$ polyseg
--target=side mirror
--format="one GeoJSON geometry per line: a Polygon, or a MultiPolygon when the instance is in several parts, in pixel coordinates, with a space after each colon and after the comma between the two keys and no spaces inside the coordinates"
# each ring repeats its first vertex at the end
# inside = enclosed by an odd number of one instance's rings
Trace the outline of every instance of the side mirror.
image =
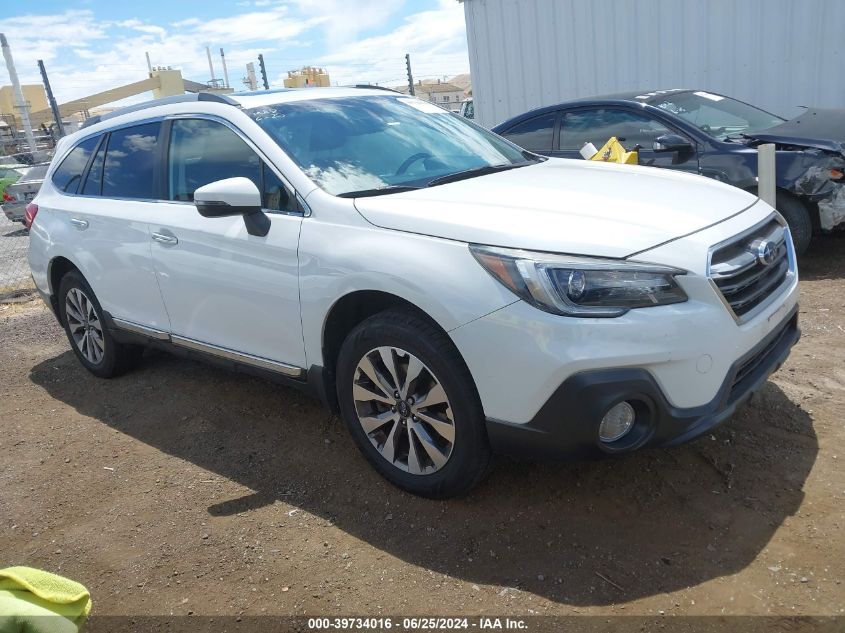
{"type": "Polygon", "coordinates": [[[689,152],[693,150],[693,146],[689,140],[682,136],[670,133],[662,135],[655,139],[652,149],[656,152],[689,152]]]}
{"type": "Polygon", "coordinates": [[[249,235],[266,236],[271,225],[269,218],[263,213],[261,195],[255,184],[250,180],[244,177],[236,177],[215,181],[198,188],[194,193],[194,202],[198,211],[203,217],[210,218],[228,217],[242,215],[249,235]]]}

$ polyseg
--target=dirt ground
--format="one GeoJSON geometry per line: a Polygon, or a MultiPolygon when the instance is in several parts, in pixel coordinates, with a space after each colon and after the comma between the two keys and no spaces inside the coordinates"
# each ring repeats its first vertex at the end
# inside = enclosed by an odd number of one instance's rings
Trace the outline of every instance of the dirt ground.
{"type": "Polygon", "coordinates": [[[801,341],[786,364],[740,413],[714,433],[683,447],[641,452],[622,459],[588,463],[537,464],[500,461],[490,477],[468,498],[445,502],[427,501],[402,493],[382,480],[358,454],[340,422],[302,394],[264,381],[149,351],[140,370],[113,381],[95,379],[78,364],[52,315],[38,302],[0,306],[0,555],[0,566],[22,564],[47,569],[81,581],[92,591],[95,614],[359,614],[513,614],[716,614],[841,615],[845,607],[845,236],[822,239],[802,262],[801,341]]]}

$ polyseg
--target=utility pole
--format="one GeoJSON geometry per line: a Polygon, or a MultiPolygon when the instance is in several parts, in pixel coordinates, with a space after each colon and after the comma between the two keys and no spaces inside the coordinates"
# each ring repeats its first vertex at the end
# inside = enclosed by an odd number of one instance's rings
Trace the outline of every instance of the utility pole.
{"type": "Polygon", "coordinates": [[[57,103],[52,92],[44,64],[42,59],[37,60],[37,61],[44,85],[50,107],[57,127],[57,131],[59,138],[63,137],[65,133],[61,116],[57,103]]]}
{"type": "Polygon", "coordinates": [[[22,91],[16,71],[11,51],[5,34],[0,33],[0,43],[10,78],[16,103],[16,107],[19,109],[27,141],[33,154],[36,154],[36,144],[32,129],[29,113],[29,107],[26,102],[22,91]]]}
{"type": "Polygon", "coordinates": [[[414,83],[412,73],[411,65],[410,54],[406,54],[405,58],[406,60],[407,73],[409,90],[409,95],[414,96],[415,94],[414,83]]]}
{"type": "Polygon", "coordinates": [[[212,88],[217,88],[217,80],[215,76],[215,72],[213,67],[212,58],[210,53],[210,49],[207,45],[206,49],[208,61],[211,77],[209,84],[212,88]]]}
{"type": "Polygon", "coordinates": [[[229,89],[229,81],[227,67],[223,48],[220,48],[220,54],[222,63],[224,78],[224,87],[229,89]]]}
{"type": "Polygon", "coordinates": [[[265,90],[269,90],[269,84],[268,82],[263,54],[259,54],[258,58],[263,84],[265,90]]]}
{"type": "Polygon", "coordinates": [[[257,80],[255,72],[254,64],[252,62],[246,63],[247,75],[243,80],[244,84],[246,85],[253,91],[257,90],[257,80]]]}

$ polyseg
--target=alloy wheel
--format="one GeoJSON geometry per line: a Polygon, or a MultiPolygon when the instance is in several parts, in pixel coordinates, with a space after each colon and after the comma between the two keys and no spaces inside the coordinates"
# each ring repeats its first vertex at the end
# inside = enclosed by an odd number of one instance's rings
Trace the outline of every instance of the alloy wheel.
{"type": "Polygon", "coordinates": [[[102,362],[105,351],[105,346],[101,321],[92,302],[80,288],[71,288],[66,295],[65,308],[66,317],[71,336],[81,354],[93,365],[97,365],[102,362]]]}
{"type": "Polygon", "coordinates": [[[358,419],[365,433],[382,457],[397,468],[415,475],[427,475],[440,470],[448,461],[453,449],[455,438],[455,428],[452,410],[443,386],[429,367],[413,354],[396,347],[382,346],[370,351],[362,357],[356,368],[353,380],[353,398],[358,419]]]}

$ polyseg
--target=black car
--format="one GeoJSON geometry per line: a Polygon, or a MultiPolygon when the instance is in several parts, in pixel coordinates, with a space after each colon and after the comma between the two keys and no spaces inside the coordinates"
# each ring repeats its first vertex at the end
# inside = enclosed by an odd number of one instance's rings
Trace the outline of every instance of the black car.
{"type": "Polygon", "coordinates": [[[515,117],[493,128],[495,132],[528,150],[544,155],[566,158],[581,158],[579,150],[589,141],[599,148],[613,135],[629,150],[639,145],[639,164],[681,170],[714,178],[753,192],[757,189],[757,144],[776,143],[777,207],[789,223],[797,253],[806,251],[814,232],[845,226],[845,110],[808,109],[798,117],[789,121],[738,100],[705,91],[687,90],[661,90],[649,92],[633,92],[577,100],[537,109],[515,117]]]}

